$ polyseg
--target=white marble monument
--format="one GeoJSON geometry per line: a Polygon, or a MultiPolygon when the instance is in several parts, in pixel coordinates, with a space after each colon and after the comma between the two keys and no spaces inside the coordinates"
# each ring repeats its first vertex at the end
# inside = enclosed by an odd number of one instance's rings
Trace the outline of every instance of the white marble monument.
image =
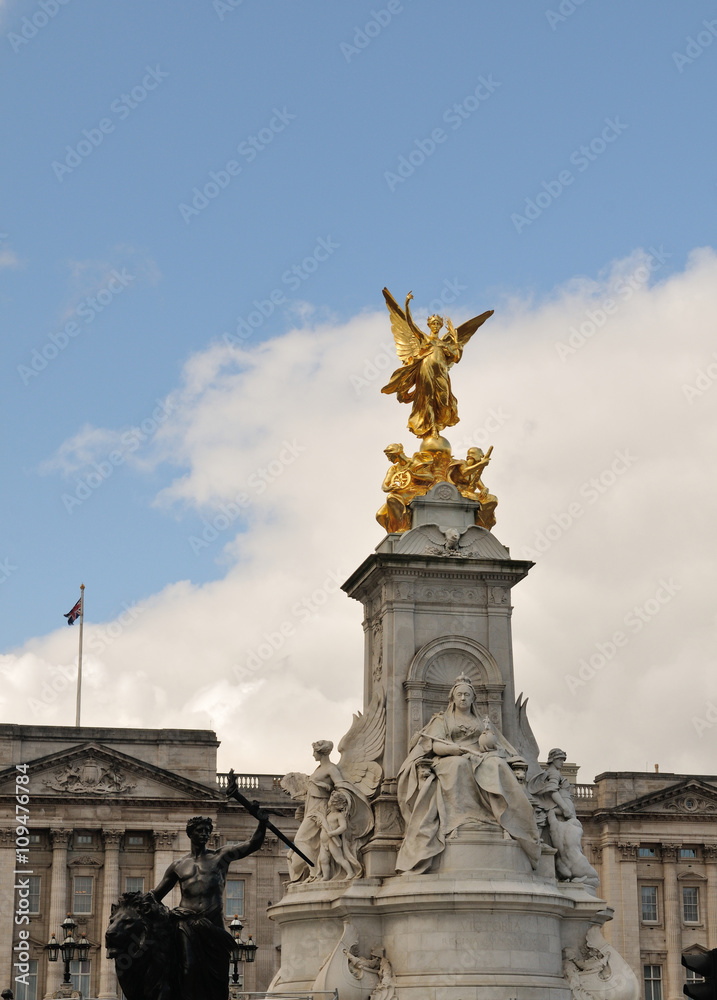
{"type": "MultiPolygon", "coordinates": [[[[417,331],[387,389],[395,390],[405,369],[423,395],[425,413],[410,417],[423,435],[422,450],[409,460],[399,444],[386,450],[396,463],[383,484],[389,498],[377,517],[390,532],[342,588],[365,609],[364,708],[338,746],[340,762],[331,761],[332,744],[322,739],[313,745],[318,767],[311,776],[292,773],[282,783],[305,810],[295,842],[316,863],[313,870],[294,855],[285,896],[268,913],[281,927],[282,965],[270,988],[278,993],[338,988],[341,999],[372,1000],[637,1000],[639,989],[633,973],[599,933],[613,913],[598,893],[598,877],[581,850],[582,828],[574,813],[570,782],[561,774],[566,755],[556,747],[542,769],[522,698],[515,699],[511,637],[511,591],[533,564],[514,559],[489,530],[497,500],[479,480],[491,454],[455,461],[441,432],[453,411],[439,421],[431,391],[452,398],[446,372],[416,369],[416,357],[437,343],[458,350],[467,342],[464,325],[437,342],[440,317],[431,317],[431,337],[417,331]]],[[[410,319],[387,295],[395,339],[410,319]]]]}

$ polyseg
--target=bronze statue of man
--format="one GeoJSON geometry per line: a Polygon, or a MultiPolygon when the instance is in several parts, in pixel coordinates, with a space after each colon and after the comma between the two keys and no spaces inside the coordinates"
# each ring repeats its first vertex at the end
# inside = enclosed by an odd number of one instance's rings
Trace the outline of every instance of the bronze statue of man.
{"type": "Polygon", "coordinates": [[[230,958],[233,941],[224,924],[224,892],[227,872],[231,862],[257,851],[263,843],[268,814],[259,809],[256,814],[259,822],[253,837],[246,843],[226,846],[217,850],[206,849],[213,827],[212,819],[203,817],[193,817],[188,821],[186,830],[191,842],[191,852],[170,865],[159,883],[149,894],[160,902],[178,883],[181,889],[180,905],[171,912],[176,919],[181,941],[181,967],[182,997],[188,1000],[227,1000],[230,958]]]}

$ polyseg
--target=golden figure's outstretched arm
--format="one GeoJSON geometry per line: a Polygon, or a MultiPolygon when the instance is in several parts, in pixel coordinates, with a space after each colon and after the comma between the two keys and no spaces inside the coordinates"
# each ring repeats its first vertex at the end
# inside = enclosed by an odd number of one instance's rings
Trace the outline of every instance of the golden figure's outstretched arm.
{"type": "Polygon", "coordinates": [[[410,309],[410,302],[413,297],[413,293],[409,292],[406,298],[405,307],[405,314],[407,322],[411,330],[418,338],[419,342],[423,343],[425,339],[425,335],[416,324],[413,319],[410,309]]]}

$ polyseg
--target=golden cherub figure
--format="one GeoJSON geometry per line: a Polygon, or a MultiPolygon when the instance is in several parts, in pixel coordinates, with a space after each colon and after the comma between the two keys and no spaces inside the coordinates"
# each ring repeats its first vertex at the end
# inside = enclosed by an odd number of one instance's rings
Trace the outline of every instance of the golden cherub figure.
{"type": "Polygon", "coordinates": [[[426,334],[417,327],[411,315],[409,304],[413,296],[411,292],[407,295],[404,313],[385,287],[383,293],[389,311],[396,350],[402,366],[393,373],[388,383],[381,391],[387,394],[396,393],[399,402],[413,403],[408,423],[409,430],[423,440],[421,451],[450,451],[450,445],[441,435],[442,430],[458,423],[457,401],[451,390],[449,369],[461,359],[464,348],[476,330],[494,313],[490,310],[454,328],[450,319],[446,318],[447,333],[442,337],[438,336],[445,320],[434,314],[427,319],[430,334],[426,334]]]}

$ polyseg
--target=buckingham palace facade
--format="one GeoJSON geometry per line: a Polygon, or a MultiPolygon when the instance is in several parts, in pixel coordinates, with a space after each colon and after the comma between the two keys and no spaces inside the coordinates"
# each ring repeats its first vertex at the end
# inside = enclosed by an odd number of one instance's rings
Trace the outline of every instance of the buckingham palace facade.
{"type": "MultiPolygon", "coordinates": [[[[211,816],[214,826],[210,848],[249,840],[257,824],[241,806],[225,797],[227,776],[216,771],[218,741],[211,731],[0,725],[0,989],[12,988],[17,1000],[35,1000],[56,993],[64,973],[62,960],[50,964],[45,946],[52,934],[62,941],[61,923],[69,912],[77,926],[74,937],[85,935],[90,945],[88,960],[71,963],[72,981],[85,998],[121,998],[113,961],[106,957],[103,940],[112,905],[124,891],[147,891],[156,885],[172,861],[188,853],[190,845],[184,827],[193,815],[211,816]],[[18,944],[21,930],[29,931],[26,981],[17,981],[18,944]]],[[[278,931],[266,916],[267,906],[281,898],[288,875],[285,847],[269,832],[260,851],[233,863],[228,872],[225,910],[227,926],[236,913],[258,945],[255,962],[240,969],[245,990],[264,989],[279,965],[278,931]]],[[[237,775],[240,791],[277,814],[271,818],[289,837],[296,829],[296,806],[279,785],[279,775],[237,775]]],[[[177,887],[163,901],[171,908],[179,903],[177,887]]]]}
{"type": "MultiPolygon", "coordinates": [[[[171,862],[189,852],[186,821],[196,814],[213,818],[212,847],[247,841],[256,823],[239,805],[226,799],[227,775],[216,771],[218,741],[212,731],[0,725],[0,989],[13,988],[16,1000],[36,1000],[54,995],[63,976],[63,962],[49,963],[46,946],[51,934],[62,940],[61,924],[68,912],[90,944],[88,959],[71,966],[72,981],[86,999],[120,1000],[113,962],[105,957],[103,938],[112,905],[124,891],[146,891],[155,886],[171,862]]],[[[584,851],[601,875],[600,894],[616,912],[604,932],[630,963],[643,986],[644,1000],[678,1000],[685,980],[680,953],[717,948],[717,777],[660,773],[611,772],[598,775],[592,784],[574,784],[575,805],[584,828],[584,851]]],[[[225,912],[227,926],[236,913],[258,946],[255,963],[239,968],[246,991],[265,989],[281,963],[278,929],[266,916],[267,907],[281,898],[288,875],[285,847],[269,832],[261,851],[233,863],[228,873],[225,912]]],[[[274,821],[290,838],[298,827],[296,805],[280,787],[278,775],[238,775],[240,790],[276,814],[274,821]]],[[[178,904],[177,888],[163,901],[170,907],[178,904]]],[[[577,768],[564,770],[574,780],[577,768]]]]}

